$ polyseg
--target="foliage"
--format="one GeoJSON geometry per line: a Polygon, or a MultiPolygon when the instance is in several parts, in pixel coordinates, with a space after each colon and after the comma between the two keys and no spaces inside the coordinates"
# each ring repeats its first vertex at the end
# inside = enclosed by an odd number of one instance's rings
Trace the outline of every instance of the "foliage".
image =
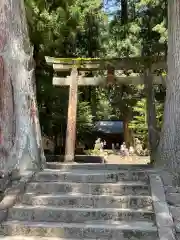
{"type": "Polygon", "coordinates": [[[129,127],[134,130],[135,137],[136,137],[144,143],[147,143],[148,135],[148,127],[146,117],[146,98],[145,100],[144,98],[139,101],[138,101],[136,105],[133,109],[134,114],[133,119],[130,124],[129,127]]]}
{"type": "Polygon", "coordinates": [[[86,140],[83,138],[87,137],[87,135],[91,133],[93,125],[93,117],[92,115],[91,108],[88,102],[79,102],[78,106],[77,121],[77,135],[79,140],[81,141],[86,140]]]}
{"type": "MultiPolygon", "coordinates": [[[[136,105],[133,108],[133,116],[132,120],[129,125],[129,129],[130,128],[133,130],[134,136],[140,140],[146,147],[148,144],[148,128],[146,110],[146,99],[144,98],[140,99],[142,100],[137,101],[136,105]]],[[[156,115],[158,126],[157,126],[159,130],[161,129],[163,117],[163,111],[164,103],[161,103],[156,101],[155,103],[156,105],[156,115]]]]}
{"type": "MultiPolygon", "coordinates": [[[[59,134],[65,138],[68,98],[68,89],[64,87],[53,87],[52,82],[53,70],[45,64],[45,56],[59,57],[62,60],[76,58],[78,62],[87,61],[93,59],[118,57],[149,56],[166,55],[167,49],[167,21],[166,17],[167,1],[161,0],[107,0],[104,4],[99,0],[25,0],[30,36],[31,41],[34,47],[34,57],[36,64],[36,79],[38,103],[40,115],[41,126],[44,134],[51,136],[59,134]],[[114,9],[110,13],[104,10],[109,8],[110,5],[114,9]]],[[[79,140],[84,141],[92,135],[93,124],[95,120],[124,120],[125,118],[132,119],[131,126],[134,130],[136,135],[141,135],[145,142],[147,138],[147,128],[145,118],[145,106],[143,89],[133,85],[117,85],[103,89],[99,87],[90,87],[82,88],[79,94],[77,121],[77,136],[79,140]]],[[[157,106],[157,114],[159,121],[159,127],[161,126],[163,106],[165,92],[155,87],[157,106]]]]}

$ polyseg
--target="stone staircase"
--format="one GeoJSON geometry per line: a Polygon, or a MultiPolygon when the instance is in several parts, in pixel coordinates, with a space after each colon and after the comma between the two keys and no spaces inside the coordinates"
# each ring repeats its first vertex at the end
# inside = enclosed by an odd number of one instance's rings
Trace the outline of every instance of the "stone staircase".
{"type": "Polygon", "coordinates": [[[20,199],[9,211],[7,220],[3,222],[0,228],[0,240],[63,240],[77,240],[81,239],[88,240],[92,239],[105,240],[159,240],[158,233],[155,221],[155,214],[153,208],[148,172],[142,168],[138,170],[132,167],[131,170],[123,169],[122,165],[100,164],[67,164],[48,163],[45,170],[36,174],[31,182],[27,185],[25,193],[20,199]]]}

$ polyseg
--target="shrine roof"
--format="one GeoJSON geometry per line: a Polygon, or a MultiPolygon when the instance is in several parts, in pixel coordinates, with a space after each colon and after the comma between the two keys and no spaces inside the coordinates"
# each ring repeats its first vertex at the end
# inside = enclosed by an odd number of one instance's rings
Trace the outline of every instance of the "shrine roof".
{"type": "Polygon", "coordinates": [[[110,121],[97,121],[95,124],[94,129],[98,132],[100,132],[108,134],[116,134],[123,133],[123,122],[121,121],[114,121],[108,120],[110,121]]]}

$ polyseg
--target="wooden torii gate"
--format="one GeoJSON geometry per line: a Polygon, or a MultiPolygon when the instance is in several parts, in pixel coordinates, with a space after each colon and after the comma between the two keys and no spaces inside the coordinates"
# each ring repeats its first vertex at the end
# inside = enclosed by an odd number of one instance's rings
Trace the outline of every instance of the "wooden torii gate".
{"type": "Polygon", "coordinates": [[[66,135],[65,158],[65,162],[70,162],[74,161],[75,152],[76,132],[77,99],[78,93],[78,85],[102,86],[106,86],[108,84],[114,84],[115,82],[121,84],[145,84],[147,91],[147,115],[148,125],[152,127],[149,128],[149,136],[150,146],[152,149],[156,137],[154,131],[155,126],[156,122],[152,117],[153,116],[152,111],[155,111],[155,107],[153,103],[153,97],[152,84],[164,84],[162,77],[157,75],[157,70],[163,70],[167,68],[165,58],[157,56],[159,57],[151,57],[143,58],[139,57],[135,58],[109,59],[66,59],[60,58],[46,57],[46,62],[51,65],[56,73],[60,72],[67,73],[66,77],[53,77],[53,85],[58,86],[69,86],[69,94],[68,117],[66,135]],[[92,77],[86,76],[88,72],[95,73],[92,77]],[[97,71],[102,72],[98,74],[97,75],[97,71]]]}

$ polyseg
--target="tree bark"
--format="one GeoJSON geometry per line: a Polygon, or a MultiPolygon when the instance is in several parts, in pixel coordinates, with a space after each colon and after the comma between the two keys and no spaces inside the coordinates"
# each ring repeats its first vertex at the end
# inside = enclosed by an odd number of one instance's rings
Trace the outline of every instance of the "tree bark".
{"type": "Polygon", "coordinates": [[[146,69],[144,73],[144,82],[146,98],[146,107],[147,115],[146,113],[147,118],[148,128],[148,136],[149,146],[151,154],[151,160],[153,160],[154,154],[154,153],[156,150],[158,144],[159,138],[159,133],[157,127],[156,110],[155,101],[154,90],[153,81],[153,77],[150,69],[146,69]]]}
{"type": "Polygon", "coordinates": [[[164,119],[161,136],[159,147],[158,155],[157,164],[158,165],[162,166],[168,170],[173,173],[176,180],[176,185],[178,182],[180,171],[180,0],[169,0],[168,3],[168,64],[168,76],[166,84],[166,98],[164,114],[164,119]]]}
{"type": "Polygon", "coordinates": [[[127,24],[128,20],[128,0],[121,0],[121,21],[122,25],[127,24]]]}
{"type": "Polygon", "coordinates": [[[128,127],[129,121],[127,117],[126,120],[125,118],[123,122],[124,134],[124,142],[125,142],[127,147],[130,147],[130,141],[131,143],[130,139],[129,126],[128,127]]]}
{"type": "Polygon", "coordinates": [[[37,107],[34,91],[34,71],[33,50],[30,45],[28,34],[26,18],[24,4],[24,0],[1,0],[0,3],[0,170],[4,172],[10,172],[16,169],[23,171],[27,169],[36,169],[42,167],[45,163],[44,155],[42,150],[42,146],[37,107]]]}

